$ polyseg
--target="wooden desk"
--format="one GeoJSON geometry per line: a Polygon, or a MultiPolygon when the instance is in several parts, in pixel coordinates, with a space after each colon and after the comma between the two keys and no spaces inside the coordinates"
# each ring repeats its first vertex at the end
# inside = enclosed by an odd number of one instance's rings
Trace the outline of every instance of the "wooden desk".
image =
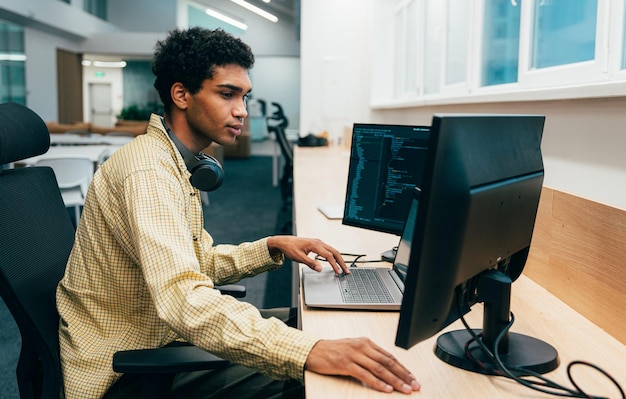
{"type": "MultiPolygon", "coordinates": [[[[410,397],[431,398],[523,398],[552,397],[521,386],[507,379],[477,374],[454,368],[436,358],[433,351],[436,336],[418,344],[408,351],[394,346],[398,316],[396,312],[337,311],[311,309],[298,302],[301,310],[301,325],[303,330],[325,338],[367,336],[391,352],[415,374],[423,389],[410,397]]],[[[517,319],[512,331],[530,335],[550,343],[559,351],[562,366],[547,375],[559,383],[569,386],[565,368],[571,360],[584,360],[596,364],[611,374],[626,390],[626,347],[527,277],[523,276],[514,283],[511,308],[517,319]]],[[[398,237],[344,226],[338,221],[328,221],[316,208],[318,204],[343,202],[349,158],[345,148],[295,148],[294,162],[294,196],[295,230],[298,235],[321,238],[343,252],[363,252],[375,257],[398,242],[398,237]]],[[[351,379],[319,375],[305,372],[306,399],[397,397],[408,397],[399,393],[383,394],[370,389],[351,379]]],[[[619,393],[607,379],[594,370],[578,366],[573,369],[576,382],[591,394],[617,398],[619,393]]],[[[482,321],[482,308],[476,305],[466,318],[471,326],[480,328],[482,321]]],[[[461,322],[456,322],[445,330],[462,329],[461,322]]]]}

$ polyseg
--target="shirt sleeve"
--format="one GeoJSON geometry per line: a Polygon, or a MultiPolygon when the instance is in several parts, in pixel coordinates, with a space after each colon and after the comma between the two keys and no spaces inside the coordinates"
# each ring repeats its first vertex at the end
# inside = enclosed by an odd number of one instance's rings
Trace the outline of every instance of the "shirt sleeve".
{"type": "Polygon", "coordinates": [[[211,277],[216,285],[235,283],[246,277],[250,277],[258,274],[264,272],[278,268],[283,265],[284,257],[281,255],[277,257],[272,257],[269,252],[267,245],[267,237],[253,242],[247,242],[236,245],[229,245],[225,244],[212,246],[213,241],[210,235],[205,231],[203,231],[202,239],[203,253],[198,255],[201,271],[211,277]]]}
{"type": "Polygon", "coordinates": [[[317,339],[303,332],[287,326],[275,318],[264,319],[252,305],[222,294],[213,287],[216,282],[223,283],[279,266],[270,256],[265,240],[234,246],[220,246],[209,248],[212,242],[202,225],[201,215],[193,215],[195,196],[176,179],[149,171],[139,171],[130,175],[125,183],[125,198],[130,246],[135,248],[139,265],[159,317],[179,335],[191,343],[236,363],[254,368],[275,379],[303,378],[304,362],[317,339]]]}

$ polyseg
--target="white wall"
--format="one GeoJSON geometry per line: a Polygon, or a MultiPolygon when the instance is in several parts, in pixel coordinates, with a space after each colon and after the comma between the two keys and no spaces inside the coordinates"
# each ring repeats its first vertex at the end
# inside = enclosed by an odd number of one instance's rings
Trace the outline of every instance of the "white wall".
{"type": "Polygon", "coordinates": [[[151,32],[153,33],[120,31],[118,32],[105,32],[95,33],[91,35],[85,40],[80,43],[79,51],[83,53],[93,53],[117,56],[132,56],[140,58],[150,58],[153,52],[156,41],[162,39],[166,36],[166,32],[151,32]]]}
{"type": "Polygon", "coordinates": [[[47,34],[37,30],[25,28],[25,51],[27,58],[25,74],[26,86],[26,104],[32,109],[45,121],[58,121],[57,95],[57,75],[56,52],[57,48],[64,49],[70,51],[75,51],[76,44],[68,40],[55,36],[47,34]]]}
{"type": "Polygon", "coordinates": [[[626,136],[625,132],[626,120],[626,97],[614,98],[535,102],[497,103],[439,106],[377,111],[372,114],[372,121],[405,124],[430,124],[433,113],[454,112],[508,113],[528,113],[546,115],[546,121],[542,143],[545,172],[544,185],[551,188],[621,209],[626,210],[626,136]]]}
{"type": "Polygon", "coordinates": [[[370,96],[370,86],[371,54],[370,47],[372,30],[369,22],[371,18],[371,0],[301,0],[301,90],[300,135],[305,135],[310,132],[317,133],[324,130],[334,139],[342,135],[343,126],[350,125],[354,122],[367,122],[370,118],[369,100],[370,96]]]}
{"type": "Polygon", "coordinates": [[[545,167],[545,185],[561,191],[626,210],[626,92],[624,97],[535,102],[493,103],[404,108],[384,110],[372,110],[369,105],[371,81],[369,64],[375,55],[371,49],[373,26],[370,13],[372,1],[346,0],[339,2],[331,0],[302,0],[302,38],[301,127],[305,129],[324,115],[323,106],[324,99],[334,96],[347,96],[350,100],[345,122],[368,122],[410,124],[430,124],[434,112],[448,112],[536,113],[546,115],[546,123],[542,145],[545,167]],[[345,56],[350,60],[343,71],[337,71],[345,81],[332,92],[332,85],[327,85],[328,92],[324,93],[322,79],[325,57],[345,56]],[[332,7],[339,7],[337,14],[326,16],[325,12],[332,7]]]}
{"type": "Polygon", "coordinates": [[[299,57],[256,57],[255,61],[255,65],[250,74],[253,87],[252,92],[253,98],[265,100],[267,107],[267,114],[269,115],[273,113],[275,109],[270,103],[275,102],[280,103],[289,121],[288,129],[298,129],[300,121],[300,61],[299,57]]]}

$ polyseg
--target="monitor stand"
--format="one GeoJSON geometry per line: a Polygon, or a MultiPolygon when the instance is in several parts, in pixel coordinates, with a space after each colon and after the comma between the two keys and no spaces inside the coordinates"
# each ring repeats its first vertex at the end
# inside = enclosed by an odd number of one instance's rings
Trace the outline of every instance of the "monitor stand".
{"type": "Polygon", "coordinates": [[[395,247],[391,249],[383,252],[382,254],[381,252],[381,259],[388,262],[393,263],[395,259],[397,251],[397,247],[395,247]]]}
{"type": "MultiPolygon", "coordinates": [[[[496,339],[503,327],[509,323],[510,311],[510,296],[512,280],[505,274],[496,270],[491,270],[482,275],[478,287],[479,302],[484,302],[483,329],[472,330],[477,334],[482,333],[482,342],[493,352],[496,339]]],[[[498,349],[499,356],[506,368],[521,368],[541,374],[549,372],[557,368],[559,364],[558,352],[550,344],[535,338],[521,334],[508,332],[500,342],[498,349]]],[[[476,342],[472,342],[468,348],[475,361],[467,357],[465,346],[473,338],[467,330],[456,330],[438,336],[435,352],[440,359],[454,366],[467,370],[484,374],[497,375],[498,369],[497,365],[484,353],[476,342]]],[[[523,371],[515,375],[524,375],[523,371]]]]}

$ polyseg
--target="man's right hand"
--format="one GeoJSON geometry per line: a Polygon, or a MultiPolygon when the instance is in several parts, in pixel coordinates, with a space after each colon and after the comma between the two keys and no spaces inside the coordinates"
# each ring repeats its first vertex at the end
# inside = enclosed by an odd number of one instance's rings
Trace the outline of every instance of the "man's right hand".
{"type": "Polygon", "coordinates": [[[348,338],[350,339],[327,340],[319,340],[310,352],[305,364],[305,369],[320,374],[350,376],[355,378],[370,387],[382,392],[391,392],[395,390],[404,393],[409,394],[420,389],[420,385],[410,371],[397,361],[395,357],[367,338],[348,338]]]}

